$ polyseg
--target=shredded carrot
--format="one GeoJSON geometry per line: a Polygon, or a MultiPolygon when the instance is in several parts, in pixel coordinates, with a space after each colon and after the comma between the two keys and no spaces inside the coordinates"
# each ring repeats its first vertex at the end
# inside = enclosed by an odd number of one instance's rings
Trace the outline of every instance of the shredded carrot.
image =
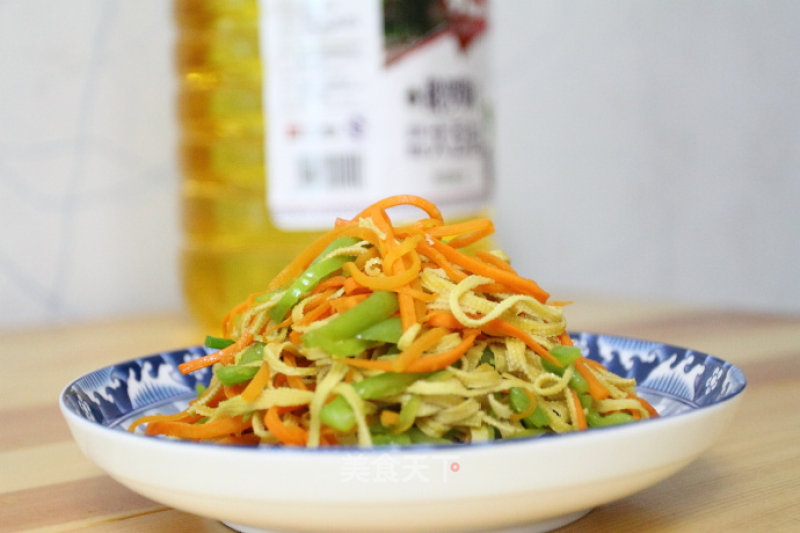
{"type": "MultiPolygon", "coordinates": [[[[391,246],[391,249],[389,249],[383,259],[383,267],[384,273],[388,275],[397,273],[395,268],[403,256],[408,255],[412,256],[416,254],[416,247],[423,236],[413,236],[415,237],[410,237],[397,244],[391,246]]],[[[403,265],[401,265],[401,270],[405,269],[403,265]]]]}
{"type": "Polygon", "coordinates": [[[505,335],[517,338],[525,343],[527,346],[541,357],[556,365],[561,366],[560,362],[548,352],[548,350],[534,339],[530,334],[518,327],[508,322],[501,319],[495,319],[484,325],[482,329],[487,333],[491,335],[505,335]]]}
{"type": "Polygon", "coordinates": [[[487,219],[474,219],[464,222],[440,226],[431,228],[425,231],[426,234],[436,237],[444,237],[458,235],[447,243],[454,248],[463,248],[494,233],[495,229],[491,220],[487,219]]]}
{"type": "Polygon", "coordinates": [[[342,275],[337,275],[323,280],[316,285],[311,291],[310,294],[314,294],[326,291],[329,289],[343,287],[346,283],[349,278],[342,275]]]}
{"type": "Polygon", "coordinates": [[[233,330],[233,323],[236,315],[243,313],[252,307],[256,298],[264,294],[263,292],[256,292],[250,294],[245,300],[238,304],[227,313],[223,319],[222,326],[222,332],[224,336],[229,336],[233,330]]]}
{"type": "Polygon", "coordinates": [[[486,283],[488,284],[477,285],[476,290],[486,293],[495,294],[509,293],[514,292],[505,286],[499,283],[486,283]]]}
{"type": "Polygon", "coordinates": [[[232,385],[223,385],[223,391],[226,398],[231,398],[240,395],[245,388],[245,384],[236,384],[232,385]]]}
{"type": "Polygon", "coordinates": [[[384,277],[370,276],[359,270],[354,263],[350,262],[344,265],[344,269],[360,284],[373,290],[384,291],[393,291],[407,284],[417,276],[420,270],[420,263],[418,262],[412,267],[399,274],[384,277]]]}
{"type": "Polygon", "coordinates": [[[328,303],[337,313],[342,313],[354,307],[369,296],[369,293],[361,293],[347,296],[344,296],[330,300],[328,303]]]}
{"type": "Polygon", "coordinates": [[[237,353],[252,342],[254,336],[249,331],[245,331],[237,341],[227,347],[199,358],[183,363],[178,366],[179,371],[184,375],[202,368],[213,365],[217,362],[229,363],[237,353]]]}
{"type": "Polygon", "coordinates": [[[431,326],[447,328],[452,330],[463,329],[466,327],[449,311],[438,311],[430,314],[424,321],[431,326]]]}
{"type": "Polygon", "coordinates": [[[438,295],[436,294],[427,293],[418,288],[414,288],[406,286],[397,289],[396,292],[399,294],[405,294],[417,300],[427,303],[433,302],[437,299],[438,295]]]}
{"type": "Polygon", "coordinates": [[[588,363],[590,360],[584,358],[580,358],[575,361],[574,366],[575,368],[587,382],[589,386],[589,393],[595,400],[602,400],[610,397],[610,393],[606,387],[601,383],[590,368],[588,363]]]}
{"type": "Polygon", "coordinates": [[[483,250],[478,250],[475,252],[475,256],[487,263],[500,269],[516,274],[516,272],[510,264],[502,259],[491,253],[483,250]]]}
{"type": "MultiPolygon", "coordinates": [[[[561,364],[548,351],[529,334],[520,328],[508,322],[501,319],[495,319],[480,327],[485,333],[495,336],[509,336],[517,338],[521,340],[531,349],[541,357],[561,367],[561,364]]],[[[453,314],[447,311],[439,311],[431,314],[426,318],[426,322],[432,326],[445,327],[451,329],[462,329],[467,328],[453,314]]]]}
{"type": "Polygon", "coordinates": [[[284,424],[280,417],[277,406],[268,408],[264,416],[264,423],[267,429],[275,435],[281,443],[289,445],[305,446],[308,440],[308,432],[304,429],[298,426],[284,424]]]}
{"type": "MultiPolygon", "coordinates": [[[[362,285],[359,284],[355,279],[351,277],[347,277],[343,287],[345,291],[345,294],[350,295],[360,292],[368,291],[368,289],[362,285]]],[[[357,268],[360,268],[358,264],[356,264],[357,268]]]]}
{"type": "Polygon", "coordinates": [[[410,195],[397,195],[382,199],[368,207],[353,218],[354,221],[367,216],[371,210],[384,210],[397,206],[406,205],[416,207],[424,211],[430,218],[441,222],[443,220],[441,213],[436,205],[429,201],[418,196],[410,195]]]}
{"type": "Polygon", "coordinates": [[[449,331],[443,328],[434,328],[425,332],[418,337],[410,344],[406,350],[398,354],[396,358],[392,360],[392,369],[396,372],[403,372],[415,361],[419,359],[425,351],[435,346],[449,331]]]}
{"type": "Polygon", "coordinates": [[[458,283],[467,277],[466,273],[460,270],[442,254],[424,241],[423,241],[418,244],[418,251],[445,271],[445,272],[454,282],[458,283]]]}
{"type": "Polygon", "coordinates": [[[173,421],[187,423],[193,423],[202,417],[198,415],[189,415],[185,412],[179,412],[179,413],[164,415],[166,414],[160,414],[145,416],[139,418],[127,429],[132,433],[140,424],[148,424],[154,422],[171,422],[173,421]]]}
{"type": "Polygon", "coordinates": [[[573,346],[573,342],[568,332],[565,331],[560,334],[558,338],[562,345],[567,346],[573,346]]]}
{"type": "Polygon", "coordinates": [[[237,435],[250,428],[251,426],[249,421],[244,421],[240,415],[235,417],[226,417],[199,424],[170,421],[152,422],[147,425],[146,432],[147,435],[167,435],[175,437],[194,440],[215,438],[230,435],[237,435]]]}
{"type": "Polygon", "coordinates": [[[406,370],[409,372],[429,372],[443,369],[454,363],[472,347],[475,340],[480,332],[477,330],[464,330],[465,336],[459,344],[452,348],[441,353],[425,356],[412,362],[406,370]]]}
{"type": "Polygon", "coordinates": [[[281,322],[272,324],[262,330],[262,335],[266,335],[272,332],[277,330],[288,326],[292,324],[293,320],[290,314],[286,319],[281,322]]]}
{"type": "Polygon", "coordinates": [[[520,293],[532,296],[541,302],[546,302],[549,296],[535,281],[528,279],[498,268],[466,254],[436,239],[432,239],[432,247],[439,252],[447,259],[455,265],[459,266],[472,273],[492,279],[520,293]]]}
{"type": "Polygon", "coordinates": [[[652,418],[658,417],[659,415],[656,409],[648,402],[643,398],[639,396],[633,394],[629,394],[628,397],[637,400],[648,413],[652,418]]]}
{"type": "Polygon", "coordinates": [[[333,308],[333,302],[327,300],[323,300],[318,304],[312,307],[312,309],[306,312],[301,319],[296,322],[296,326],[306,326],[321,318],[333,308]]]}
{"type": "Polygon", "coordinates": [[[578,430],[584,430],[588,428],[588,426],[584,410],[579,398],[578,394],[572,389],[568,388],[567,391],[570,401],[572,402],[575,413],[575,425],[578,430]]]}
{"type": "Polygon", "coordinates": [[[289,334],[289,339],[291,343],[297,345],[301,345],[302,343],[302,338],[303,332],[298,330],[293,329],[289,334]]]}
{"type": "Polygon", "coordinates": [[[268,363],[264,361],[257,372],[244,389],[241,395],[243,400],[247,402],[252,402],[260,395],[264,388],[269,382],[271,378],[271,371],[268,363]]]}
{"type": "Polygon", "coordinates": [[[299,254],[282,270],[272,279],[268,285],[267,290],[271,291],[279,288],[302,273],[305,268],[332,242],[341,236],[347,231],[353,231],[353,222],[349,222],[328,232],[319,237],[314,241],[299,254]]]}

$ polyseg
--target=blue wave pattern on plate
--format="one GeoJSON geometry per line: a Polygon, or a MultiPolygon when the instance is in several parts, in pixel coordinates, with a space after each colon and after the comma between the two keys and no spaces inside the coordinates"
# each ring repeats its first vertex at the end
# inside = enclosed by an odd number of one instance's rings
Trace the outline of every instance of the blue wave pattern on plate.
{"type": "Polygon", "coordinates": [[[155,354],[99,369],[80,378],[68,386],[63,395],[65,404],[74,412],[90,421],[109,426],[134,412],[160,405],[193,392],[197,384],[207,385],[211,377],[211,369],[205,369],[186,375],[181,374],[177,367],[182,363],[200,357],[208,353],[207,349],[201,346],[155,354]]]}
{"type": "MultiPolygon", "coordinates": [[[[588,333],[572,333],[575,345],[581,348],[585,356],[603,363],[608,369],[622,376],[635,378],[640,391],[663,416],[680,413],[691,408],[709,406],[736,395],[744,389],[746,382],[744,374],[732,364],[704,353],[656,342],[588,333]]],[[[177,365],[210,352],[202,345],[148,356],[99,369],[76,380],[67,387],[63,394],[64,403],[76,414],[90,421],[106,426],[115,426],[132,415],[148,411],[173,412],[194,393],[196,384],[207,385],[211,377],[210,367],[184,376],[179,371],[177,365]]]]}
{"type": "Polygon", "coordinates": [[[730,363],[704,353],[685,348],[643,340],[587,333],[572,334],[575,344],[581,348],[585,356],[603,363],[609,370],[622,376],[635,378],[639,391],[654,393],[694,408],[708,406],[733,396],[745,388],[746,380],[740,369],[730,363]]]}

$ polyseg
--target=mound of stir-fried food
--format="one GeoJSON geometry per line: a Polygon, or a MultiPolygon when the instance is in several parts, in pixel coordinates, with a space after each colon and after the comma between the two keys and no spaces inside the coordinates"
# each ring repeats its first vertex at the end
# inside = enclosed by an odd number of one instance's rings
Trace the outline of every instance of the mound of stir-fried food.
{"type": "Polygon", "coordinates": [[[302,446],[400,444],[427,442],[471,442],[573,431],[658,416],[652,407],[635,393],[635,381],[614,375],[597,362],[584,358],[567,333],[561,303],[549,301],[549,295],[536,282],[517,274],[501,251],[463,251],[495,230],[488,218],[446,225],[436,205],[416,196],[395,196],[373,204],[351,220],[338,220],[333,229],[308,247],[261,292],[252,295],[229,312],[223,323],[223,337],[208,337],[205,344],[218,350],[180,365],[183,374],[212,367],[210,384],[181,413],[141,417],[129,429],[144,425],[146,434],[227,443],[278,444],[302,446]],[[386,210],[401,205],[417,207],[425,216],[414,223],[395,227],[386,210]]]}

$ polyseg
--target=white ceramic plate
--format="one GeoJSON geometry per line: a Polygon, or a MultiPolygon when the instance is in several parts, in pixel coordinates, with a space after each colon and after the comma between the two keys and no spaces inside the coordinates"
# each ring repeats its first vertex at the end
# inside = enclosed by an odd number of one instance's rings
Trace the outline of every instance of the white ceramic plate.
{"type": "Polygon", "coordinates": [[[626,425],[542,438],[526,438],[471,445],[320,449],[224,446],[147,437],[125,431],[130,422],[145,413],[178,411],[194,396],[194,383],[208,380],[208,372],[183,376],[176,370],[179,363],[206,353],[202,346],[158,354],[103,368],[79,378],[65,388],[60,397],[61,410],[81,450],[115,479],[144,496],[181,510],[221,520],[241,531],[439,531],[504,530],[546,531],[573,521],[596,506],[630,495],[674,474],[710,447],[730,420],[747,383],[737,367],[709,355],[660,343],[578,332],[572,336],[586,356],[602,362],[615,373],[637,378],[640,393],[656,407],[662,417],[626,425]]]}

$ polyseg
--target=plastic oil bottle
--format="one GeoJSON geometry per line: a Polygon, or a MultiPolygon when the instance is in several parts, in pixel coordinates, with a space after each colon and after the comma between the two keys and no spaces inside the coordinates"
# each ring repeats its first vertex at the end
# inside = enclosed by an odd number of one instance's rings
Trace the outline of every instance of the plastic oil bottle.
{"type": "Polygon", "coordinates": [[[179,82],[178,102],[184,243],[182,253],[182,276],[187,306],[206,328],[217,328],[224,313],[252,292],[258,291],[320,232],[331,228],[335,218],[351,216],[374,200],[393,194],[417,194],[436,202],[449,220],[483,213],[491,193],[491,114],[488,81],[487,4],[485,0],[174,0],[177,31],[176,60],[179,82]]]}

